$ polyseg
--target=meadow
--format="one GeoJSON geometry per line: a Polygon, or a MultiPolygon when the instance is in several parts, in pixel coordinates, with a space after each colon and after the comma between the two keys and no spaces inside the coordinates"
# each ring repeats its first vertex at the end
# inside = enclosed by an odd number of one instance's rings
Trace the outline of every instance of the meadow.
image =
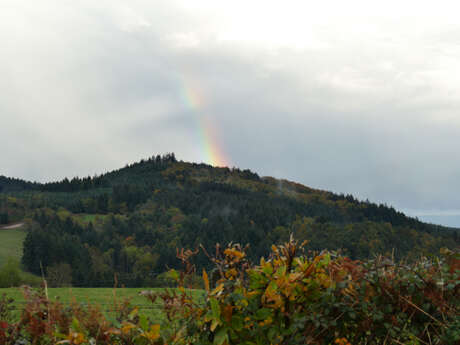
{"type": "Polygon", "coordinates": [[[18,228],[14,229],[0,229],[0,267],[7,262],[8,258],[11,258],[19,262],[21,259],[23,247],[23,243],[26,236],[26,231],[22,228],[18,228]]]}
{"type": "MultiPolygon", "coordinates": [[[[132,307],[137,307],[144,315],[148,316],[151,320],[160,322],[163,318],[163,314],[161,310],[162,304],[159,302],[152,303],[145,297],[141,295],[141,291],[152,291],[156,293],[161,293],[166,289],[160,288],[80,288],[68,287],[66,288],[47,288],[49,301],[59,301],[64,305],[68,305],[75,303],[82,305],[97,305],[109,316],[114,315],[114,310],[121,304],[127,300],[132,307]]],[[[8,297],[14,300],[13,305],[18,312],[25,305],[26,301],[22,288],[15,287],[13,288],[0,288],[0,297],[4,294],[8,297]]],[[[193,296],[197,301],[204,297],[204,290],[190,290],[193,296]]]]}

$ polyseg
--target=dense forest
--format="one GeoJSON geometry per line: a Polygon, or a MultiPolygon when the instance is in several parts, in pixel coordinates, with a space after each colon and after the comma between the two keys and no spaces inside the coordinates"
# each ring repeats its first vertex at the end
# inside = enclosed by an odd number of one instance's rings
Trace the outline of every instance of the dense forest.
{"type": "MultiPolygon", "coordinates": [[[[349,195],[341,195],[309,188],[300,184],[268,177],[262,177],[251,171],[177,161],[174,154],[155,156],[102,175],[42,184],[0,176],[0,224],[25,220],[28,226],[22,261],[24,268],[32,273],[41,274],[42,270],[50,277],[59,277],[58,281],[78,286],[113,286],[115,279],[126,287],[158,284],[158,276],[168,268],[177,266],[176,248],[194,249],[201,245],[211,252],[217,243],[225,245],[231,241],[249,245],[248,257],[254,261],[268,254],[272,244],[286,242],[292,233],[297,240],[308,240],[308,249],[312,251],[336,250],[354,259],[364,259],[380,254],[392,255],[398,259],[410,259],[439,252],[442,247],[454,248],[460,244],[459,230],[424,223],[409,217],[391,207],[360,201],[349,195]]],[[[197,267],[207,267],[209,261],[201,251],[196,260],[197,267]]]]}

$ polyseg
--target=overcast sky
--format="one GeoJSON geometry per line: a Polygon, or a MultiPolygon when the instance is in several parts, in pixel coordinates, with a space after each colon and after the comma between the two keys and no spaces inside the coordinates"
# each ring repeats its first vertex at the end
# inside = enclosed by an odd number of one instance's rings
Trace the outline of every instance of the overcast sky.
{"type": "Polygon", "coordinates": [[[158,153],[175,152],[179,160],[212,162],[205,152],[210,144],[232,166],[254,170],[260,174],[295,180],[311,187],[352,194],[361,199],[387,203],[412,215],[450,225],[460,226],[460,30],[459,11],[454,2],[430,1],[233,1],[165,0],[134,1],[0,0],[0,174],[32,180],[43,181],[101,173],[158,153]]]}

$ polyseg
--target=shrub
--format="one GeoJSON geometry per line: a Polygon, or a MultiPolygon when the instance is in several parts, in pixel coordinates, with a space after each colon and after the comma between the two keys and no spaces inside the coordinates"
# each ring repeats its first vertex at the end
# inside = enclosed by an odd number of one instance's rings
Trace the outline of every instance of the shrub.
{"type": "Polygon", "coordinates": [[[244,344],[248,345],[265,344],[418,344],[460,344],[459,323],[460,258],[458,253],[444,251],[442,259],[424,259],[412,265],[396,264],[390,260],[381,257],[365,262],[355,261],[326,252],[310,257],[306,256],[301,245],[292,240],[281,246],[273,246],[271,257],[254,266],[249,263],[244,250],[237,244],[222,250],[218,247],[213,259],[219,276],[216,286],[211,288],[207,272],[203,271],[203,278],[207,293],[205,304],[201,306],[192,303],[185,290],[182,297],[168,296],[166,306],[182,325],[181,332],[188,336],[178,337],[185,344],[244,344]]]}
{"type": "Polygon", "coordinates": [[[160,325],[151,323],[145,316],[139,314],[138,310],[125,303],[117,304],[114,310],[118,316],[123,316],[120,320],[115,319],[111,320],[105,315],[98,306],[90,305],[85,307],[77,303],[65,306],[58,301],[51,301],[45,296],[44,291],[35,291],[25,287],[24,292],[27,302],[21,314],[20,320],[14,323],[0,320],[0,345],[12,345],[21,344],[25,345],[38,344],[42,345],[61,344],[71,344],[126,345],[136,344],[141,345],[156,344],[160,337],[160,325]]]}
{"type": "Polygon", "coordinates": [[[0,298],[0,322],[8,322],[12,320],[12,313],[14,309],[14,308],[13,304],[14,300],[8,297],[7,297],[5,293],[3,293],[0,298]]]}
{"type": "Polygon", "coordinates": [[[36,287],[40,286],[42,279],[30,273],[22,271],[19,264],[15,259],[9,258],[5,264],[0,268],[0,288],[18,287],[22,285],[27,285],[36,287]]]}
{"type": "Polygon", "coordinates": [[[57,263],[53,265],[48,267],[47,268],[47,282],[50,287],[66,287],[71,286],[72,276],[72,271],[71,266],[67,263],[57,263]]]}
{"type": "Polygon", "coordinates": [[[17,286],[21,285],[22,282],[21,277],[21,271],[19,267],[19,263],[13,259],[9,258],[5,264],[0,268],[0,288],[5,288],[17,286]]]}

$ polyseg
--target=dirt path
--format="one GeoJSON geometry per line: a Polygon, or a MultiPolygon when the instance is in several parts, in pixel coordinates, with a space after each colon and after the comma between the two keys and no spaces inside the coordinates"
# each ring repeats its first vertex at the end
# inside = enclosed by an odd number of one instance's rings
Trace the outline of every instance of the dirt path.
{"type": "Polygon", "coordinates": [[[14,229],[22,227],[25,224],[23,223],[15,223],[17,224],[13,224],[5,226],[0,226],[0,230],[14,229]]]}

